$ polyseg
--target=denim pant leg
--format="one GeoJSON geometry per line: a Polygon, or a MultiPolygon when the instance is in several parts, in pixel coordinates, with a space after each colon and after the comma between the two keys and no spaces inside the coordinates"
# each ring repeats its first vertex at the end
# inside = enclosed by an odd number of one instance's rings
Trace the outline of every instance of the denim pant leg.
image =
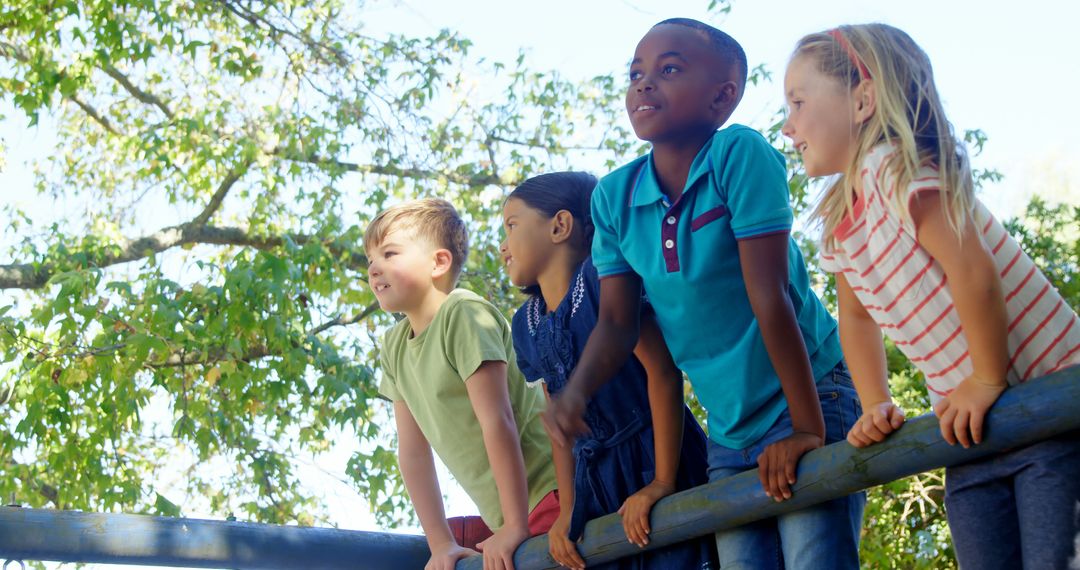
{"type": "Polygon", "coordinates": [[[946,511],[960,568],[995,569],[1017,568],[1048,569],[1067,568],[1070,558],[1077,556],[1074,550],[1078,529],[1077,510],[1080,499],[1080,431],[1072,433],[946,470],[946,511]]]}
{"type": "MultiPolygon", "coordinates": [[[[730,529],[717,532],[715,538],[720,570],[783,570],[784,564],[776,518],[768,518],[730,529]]],[[[720,445],[711,440],[707,441],[709,470],[708,474],[710,483],[756,467],[757,454],[753,453],[760,443],[745,449],[732,449],[720,445]]],[[[783,433],[784,415],[763,439],[763,442],[772,435],[774,441],[784,436],[772,433],[783,433]]],[[[790,422],[788,418],[787,424],[790,433],[790,422]]]]}
{"type": "MultiPolygon", "coordinates": [[[[860,492],[779,516],[778,521],[782,548],[787,569],[859,569],[859,541],[866,496],[865,492],[860,492]]],[[[827,377],[819,380],[817,386],[826,428],[826,445],[845,440],[848,431],[861,416],[861,407],[849,373],[844,365],[840,365],[827,377]]]]}
{"type": "MultiPolygon", "coordinates": [[[[837,569],[858,568],[858,544],[865,494],[859,493],[804,509],[717,533],[716,540],[721,569],[761,569],[778,568],[837,569]]],[[[827,376],[818,381],[818,390],[826,425],[826,443],[841,441],[861,413],[855,391],[845,367],[842,363],[827,376]]],[[[709,480],[713,481],[757,467],[756,460],[765,447],[792,434],[790,414],[786,411],[758,442],[743,450],[730,449],[709,441],[709,480]]]]}

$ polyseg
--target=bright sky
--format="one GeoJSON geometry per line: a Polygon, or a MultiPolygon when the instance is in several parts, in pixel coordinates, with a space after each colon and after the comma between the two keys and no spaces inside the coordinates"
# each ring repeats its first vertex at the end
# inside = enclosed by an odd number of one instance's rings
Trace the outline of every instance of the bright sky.
{"type": "MultiPolygon", "coordinates": [[[[893,0],[888,2],[865,0],[735,0],[730,16],[709,17],[706,12],[707,0],[548,0],[541,2],[515,0],[415,0],[396,2],[373,0],[368,3],[368,31],[428,34],[447,27],[474,41],[473,53],[504,61],[513,60],[519,48],[526,48],[533,70],[555,69],[573,79],[613,72],[624,73],[637,41],[655,21],[674,16],[696,17],[719,26],[743,44],[752,67],[764,63],[773,74],[773,82],[750,88],[733,121],[762,127],[782,102],[781,88],[784,65],[793,45],[802,35],[844,23],[882,21],[903,28],[929,53],[948,115],[958,132],[979,127],[991,138],[983,155],[976,159],[976,167],[998,169],[1006,176],[1003,182],[987,187],[981,197],[1000,218],[1017,214],[1029,197],[1035,194],[1080,204],[1080,150],[1067,139],[1080,133],[1080,117],[1073,108],[1080,89],[1076,60],[1080,50],[1075,24],[1080,18],[1080,4],[1058,0],[998,1],[893,0]]],[[[0,136],[6,146],[6,163],[0,172],[0,205],[16,203],[42,222],[61,206],[34,198],[29,160],[50,155],[52,140],[47,119],[37,129],[27,129],[25,120],[5,100],[1,106],[0,136]]],[[[327,505],[341,527],[374,530],[370,521],[356,515],[368,511],[347,488],[324,477],[327,505]]],[[[448,484],[450,515],[474,512],[466,497],[448,484]]],[[[91,568],[132,568],[100,565],[91,568]]]]}

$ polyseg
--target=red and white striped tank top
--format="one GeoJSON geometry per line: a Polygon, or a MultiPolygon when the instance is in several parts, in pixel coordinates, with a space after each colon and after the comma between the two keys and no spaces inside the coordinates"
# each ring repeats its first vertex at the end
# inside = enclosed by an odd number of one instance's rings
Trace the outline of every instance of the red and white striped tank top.
{"type": "MultiPolygon", "coordinates": [[[[893,150],[890,145],[881,145],[866,156],[861,172],[862,192],[854,204],[854,213],[835,229],[836,249],[822,248],[821,268],[832,273],[842,272],[853,291],[883,331],[925,375],[933,404],[949,393],[974,370],[966,341],[942,267],[917,241],[913,223],[897,214],[891,201],[896,182],[893,176],[882,182],[880,174],[893,150]]],[[[1008,317],[1009,383],[1013,385],[1080,363],[1080,320],[1028,256],[980,201],[975,203],[975,220],[1000,272],[1008,317]]],[[[919,171],[909,186],[909,198],[919,192],[939,189],[938,171],[928,167],[919,171]]]]}

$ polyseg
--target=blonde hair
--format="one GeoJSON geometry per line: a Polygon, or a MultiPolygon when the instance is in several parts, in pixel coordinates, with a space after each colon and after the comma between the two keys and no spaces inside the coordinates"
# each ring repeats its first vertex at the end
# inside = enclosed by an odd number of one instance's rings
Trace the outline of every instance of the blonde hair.
{"type": "Polygon", "coordinates": [[[465,223],[451,203],[445,200],[436,198],[427,198],[406,202],[392,207],[379,213],[366,228],[363,238],[364,247],[367,252],[380,244],[391,231],[408,231],[414,236],[427,240],[431,245],[449,250],[452,256],[451,267],[452,283],[457,283],[467,258],[468,250],[468,235],[465,223]]]}
{"type": "Polygon", "coordinates": [[[864,157],[876,146],[883,143],[894,145],[896,150],[881,170],[879,183],[893,175],[897,185],[892,197],[892,207],[904,218],[910,220],[908,205],[909,185],[920,168],[928,166],[936,169],[939,177],[942,209],[951,228],[959,238],[974,203],[972,173],[961,142],[956,139],[944,113],[928,56],[905,32],[884,24],[839,26],[835,30],[807,35],[798,42],[791,59],[810,57],[817,62],[819,71],[835,79],[850,92],[867,78],[874,83],[876,107],[872,117],[865,121],[856,136],[857,152],[841,176],[825,193],[812,214],[823,226],[825,244],[835,245],[834,232],[839,223],[852,212],[854,189],[864,157]]]}

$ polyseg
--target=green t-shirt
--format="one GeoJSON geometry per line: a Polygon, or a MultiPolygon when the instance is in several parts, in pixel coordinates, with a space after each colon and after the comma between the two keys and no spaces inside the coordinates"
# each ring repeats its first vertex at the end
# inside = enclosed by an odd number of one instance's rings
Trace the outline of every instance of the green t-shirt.
{"type": "Polygon", "coordinates": [[[508,364],[508,392],[519,434],[528,486],[530,511],[557,486],[550,445],[539,416],[544,407],[544,395],[539,385],[528,385],[517,366],[513,350],[510,325],[493,305],[470,291],[455,288],[439,309],[429,326],[413,339],[409,321],[405,318],[386,333],[381,350],[383,377],[378,391],[393,401],[404,401],[433,449],[477,506],[484,521],[492,530],[503,526],[499,497],[480,426],[469,398],[465,382],[485,361],[502,361],[508,364]]]}

